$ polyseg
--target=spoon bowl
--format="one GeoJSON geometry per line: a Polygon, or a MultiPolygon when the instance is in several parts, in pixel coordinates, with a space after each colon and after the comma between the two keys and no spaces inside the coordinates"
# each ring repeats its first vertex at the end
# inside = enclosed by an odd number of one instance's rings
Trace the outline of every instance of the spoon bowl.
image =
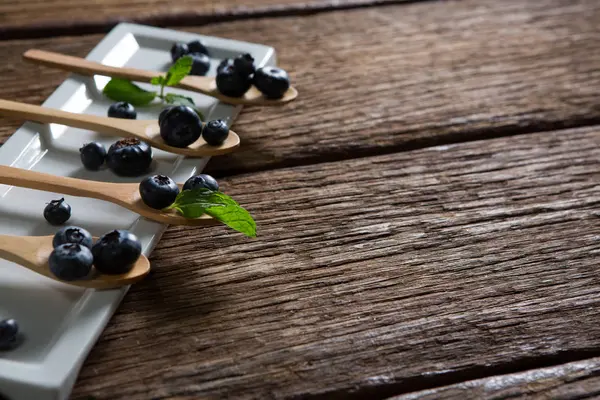
{"type": "Polygon", "coordinates": [[[172,153],[192,157],[201,157],[221,155],[234,151],[240,144],[240,138],[236,133],[230,130],[227,138],[224,143],[219,146],[212,146],[206,143],[202,137],[188,147],[182,148],[170,146],[160,137],[160,128],[157,120],[133,120],[74,113],[23,103],[0,99],[0,115],[25,119],[43,123],[55,123],[99,132],[116,137],[133,137],[144,141],[153,147],[172,153]]]}
{"type": "Polygon", "coordinates": [[[107,201],[121,206],[146,218],[163,224],[176,225],[215,225],[220,223],[206,214],[198,218],[189,219],[177,214],[175,210],[158,210],[150,208],[142,201],[139,191],[139,183],[116,183],[92,181],[68,177],[59,176],[6,166],[0,166],[0,184],[3,184],[81,197],[87,197],[107,201]]]}
{"type": "MultiPolygon", "coordinates": [[[[155,77],[164,75],[164,73],[123,67],[114,67],[94,62],[81,58],[35,49],[30,49],[23,54],[23,58],[28,61],[88,76],[99,75],[145,82],[149,82],[155,77]]],[[[291,86],[281,99],[269,99],[264,96],[254,86],[241,97],[231,97],[223,95],[218,91],[214,77],[188,75],[182,79],[176,87],[204,94],[216,98],[225,103],[235,105],[250,105],[273,106],[283,105],[293,100],[298,96],[298,91],[291,86]]]]}
{"type": "MultiPolygon", "coordinates": [[[[113,289],[133,284],[144,278],[150,272],[150,262],[142,253],[131,270],[125,274],[113,275],[103,274],[94,269],[88,277],[81,280],[69,281],[63,281],[56,277],[50,270],[48,262],[50,254],[53,250],[52,241],[54,236],[20,236],[0,235],[0,257],[20,265],[30,270],[53,280],[85,288],[100,289],[113,289]]],[[[98,239],[95,236],[94,241],[98,239]]]]}

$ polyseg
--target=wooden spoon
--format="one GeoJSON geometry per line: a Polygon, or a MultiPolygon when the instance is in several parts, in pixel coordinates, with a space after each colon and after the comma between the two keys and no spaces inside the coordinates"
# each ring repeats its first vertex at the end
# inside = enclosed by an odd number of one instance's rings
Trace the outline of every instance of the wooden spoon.
{"type": "MultiPolygon", "coordinates": [[[[81,58],[35,49],[31,49],[24,53],[24,59],[36,63],[88,76],[99,75],[145,82],[150,82],[152,78],[163,75],[163,72],[150,71],[131,68],[109,66],[81,58]]],[[[201,93],[216,98],[225,103],[236,105],[256,105],[271,106],[282,105],[295,99],[299,93],[291,86],[281,99],[269,99],[265,97],[253,86],[242,97],[236,98],[223,95],[218,91],[214,77],[188,75],[176,86],[180,88],[201,93]]]]}
{"type": "Polygon", "coordinates": [[[112,275],[102,274],[93,268],[93,273],[89,277],[82,280],[70,281],[63,281],[58,278],[50,271],[48,261],[50,255],[53,250],[52,241],[54,236],[20,236],[0,235],[0,258],[16,263],[37,273],[54,280],[85,288],[104,289],[111,289],[132,284],[144,278],[150,272],[150,261],[142,254],[130,272],[118,275],[112,275]]]}
{"type": "Polygon", "coordinates": [[[210,146],[201,138],[186,148],[179,148],[167,145],[161,138],[159,125],[157,120],[134,120],[104,117],[92,115],[72,113],[60,110],[23,103],[0,99],[0,115],[19,118],[44,123],[53,123],[100,132],[106,134],[119,137],[134,137],[144,141],[150,145],[168,152],[191,157],[199,157],[212,156],[230,153],[240,145],[240,138],[236,133],[230,130],[226,140],[221,146],[210,146]]]}
{"type": "Polygon", "coordinates": [[[6,166],[0,166],[0,184],[3,184],[82,197],[94,198],[110,202],[121,206],[149,219],[163,224],[180,225],[215,225],[219,222],[207,215],[192,219],[187,219],[172,210],[165,211],[153,209],[144,204],[139,193],[139,183],[115,183],[92,181],[68,177],[59,176],[6,166]]]}

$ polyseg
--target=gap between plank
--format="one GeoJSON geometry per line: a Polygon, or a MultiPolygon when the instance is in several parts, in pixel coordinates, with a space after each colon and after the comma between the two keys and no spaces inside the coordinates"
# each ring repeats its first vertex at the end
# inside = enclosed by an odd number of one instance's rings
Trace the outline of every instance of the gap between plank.
{"type": "Polygon", "coordinates": [[[436,146],[449,145],[528,134],[586,127],[600,125],[600,116],[568,121],[541,122],[520,129],[513,127],[487,128],[463,131],[459,134],[440,137],[422,138],[417,138],[392,146],[377,148],[373,147],[350,152],[332,152],[325,157],[321,155],[295,160],[284,161],[267,165],[263,167],[248,167],[237,169],[231,169],[221,172],[213,170],[209,161],[206,172],[218,179],[233,176],[268,171],[277,169],[297,167],[307,165],[344,161],[361,158],[365,158],[396,153],[423,149],[436,146]]]}
{"type": "Polygon", "coordinates": [[[392,397],[420,391],[434,389],[445,386],[459,384],[463,382],[479,379],[489,378],[494,376],[518,373],[536,369],[553,367],[572,362],[583,361],[600,356],[600,349],[592,351],[579,351],[565,352],[557,355],[517,359],[511,363],[489,367],[476,366],[471,368],[458,371],[445,371],[438,374],[433,373],[426,377],[422,376],[404,379],[402,382],[362,387],[353,391],[340,390],[316,395],[302,396],[306,400],[357,400],[361,399],[384,400],[392,397]]]}
{"type": "Polygon", "coordinates": [[[99,21],[76,21],[72,22],[58,21],[21,26],[0,27],[0,40],[9,40],[30,39],[67,36],[77,36],[109,32],[114,26],[121,22],[128,22],[163,27],[201,26],[232,21],[265,18],[300,16],[335,11],[383,6],[397,4],[401,5],[422,2],[430,2],[442,0],[348,0],[344,2],[334,1],[327,3],[303,3],[286,6],[270,6],[252,9],[241,8],[219,12],[211,14],[205,13],[183,12],[145,16],[130,19],[114,17],[99,21]]]}

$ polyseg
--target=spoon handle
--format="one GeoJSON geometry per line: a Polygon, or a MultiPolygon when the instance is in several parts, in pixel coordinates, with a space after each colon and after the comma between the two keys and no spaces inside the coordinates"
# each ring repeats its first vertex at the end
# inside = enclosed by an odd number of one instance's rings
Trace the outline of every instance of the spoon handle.
{"type": "Polygon", "coordinates": [[[121,67],[114,67],[91,61],[81,58],[57,53],[34,49],[25,52],[23,56],[25,60],[32,61],[39,64],[76,73],[87,76],[99,75],[139,81],[148,82],[154,77],[161,74],[158,72],[121,67]]]}
{"type": "Polygon", "coordinates": [[[43,191],[52,192],[81,197],[88,197],[115,202],[114,198],[109,194],[114,191],[114,184],[102,182],[92,181],[54,175],[6,166],[0,166],[0,184],[15,186],[43,191]]]}
{"type": "Polygon", "coordinates": [[[6,100],[0,98],[0,115],[44,123],[53,123],[120,136],[130,132],[119,128],[124,124],[123,120],[118,119],[85,114],[70,113],[66,111],[6,100]]]}
{"type": "Polygon", "coordinates": [[[27,237],[4,235],[0,235],[0,258],[22,265],[30,267],[33,263],[36,257],[38,246],[39,244],[27,237]]]}

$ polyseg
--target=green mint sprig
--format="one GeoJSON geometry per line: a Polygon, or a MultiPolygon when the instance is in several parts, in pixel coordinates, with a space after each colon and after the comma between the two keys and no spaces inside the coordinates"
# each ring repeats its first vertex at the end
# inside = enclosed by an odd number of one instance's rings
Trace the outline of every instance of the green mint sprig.
{"type": "Polygon", "coordinates": [[[103,89],[103,93],[112,100],[117,101],[125,101],[130,103],[135,106],[145,106],[150,104],[157,98],[167,104],[188,106],[195,110],[201,120],[205,120],[204,116],[195,106],[194,100],[189,97],[170,93],[165,93],[165,88],[175,86],[191,72],[193,60],[191,56],[183,56],[172,66],[165,75],[152,78],[151,84],[159,86],[159,91],[149,91],[145,90],[128,80],[119,78],[112,78],[103,89]]]}
{"type": "Polygon", "coordinates": [[[177,210],[184,218],[198,218],[205,214],[210,216],[233,229],[250,237],[256,237],[256,223],[249,213],[230,197],[221,192],[202,188],[191,190],[185,190],[179,193],[174,203],[167,208],[177,210]]]}

